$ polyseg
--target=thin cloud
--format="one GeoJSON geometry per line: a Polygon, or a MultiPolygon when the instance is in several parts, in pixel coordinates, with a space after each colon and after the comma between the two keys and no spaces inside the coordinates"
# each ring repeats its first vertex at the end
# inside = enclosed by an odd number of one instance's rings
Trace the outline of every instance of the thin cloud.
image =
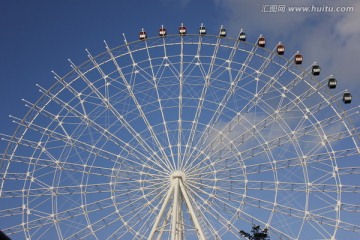
{"type": "MultiPolygon", "coordinates": [[[[283,1],[275,0],[270,2],[260,1],[218,0],[213,0],[221,11],[225,20],[226,27],[233,32],[238,32],[240,28],[244,28],[249,34],[249,41],[255,41],[259,33],[269,36],[269,42],[274,45],[279,41],[284,41],[287,51],[294,52],[299,49],[304,55],[305,59],[304,64],[310,65],[315,61],[322,65],[322,78],[332,74],[339,80],[339,87],[342,92],[345,88],[352,89],[352,92],[360,92],[360,84],[358,83],[359,69],[358,59],[360,55],[360,48],[357,47],[360,40],[360,31],[358,25],[360,21],[360,2],[350,3],[351,2],[309,1],[283,1]],[[268,12],[268,5],[285,5],[285,7],[296,6],[348,6],[353,7],[354,11],[343,13],[319,12],[289,12],[289,11],[273,13],[267,12],[262,12],[266,6],[268,12]]],[[[355,97],[354,102],[360,102],[355,97]]],[[[273,47],[269,44],[269,48],[273,47]]]]}

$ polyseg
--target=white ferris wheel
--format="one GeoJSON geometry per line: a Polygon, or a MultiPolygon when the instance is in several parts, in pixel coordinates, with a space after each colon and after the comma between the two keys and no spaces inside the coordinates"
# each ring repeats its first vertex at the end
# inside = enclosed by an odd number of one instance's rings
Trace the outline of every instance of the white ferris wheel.
{"type": "Polygon", "coordinates": [[[241,31],[237,38],[229,38],[223,26],[215,35],[208,34],[203,24],[195,34],[189,34],[182,24],[176,34],[168,34],[162,26],[157,37],[149,37],[143,29],[137,41],[126,43],[117,47],[110,47],[105,43],[106,51],[96,56],[87,51],[89,60],[79,65],[70,61],[72,70],[64,76],[55,75],[56,83],[48,89],[39,86],[42,95],[35,104],[24,100],[29,110],[24,118],[11,117],[18,127],[12,136],[2,135],[3,140],[8,142],[1,159],[0,172],[0,232],[15,239],[241,239],[240,230],[249,230],[253,224],[268,229],[271,239],[346,239],[360,237],[360,179],[358,118],[358,107],[351,107],[351,93],[337,90],[342,79],[320,74],[320,65],[303,67],[301,53],[288,54],[281,42],[272,49],[267,47],[265,38],[261,35],[255,43],[247,42],[245,33],[241,31]]]}

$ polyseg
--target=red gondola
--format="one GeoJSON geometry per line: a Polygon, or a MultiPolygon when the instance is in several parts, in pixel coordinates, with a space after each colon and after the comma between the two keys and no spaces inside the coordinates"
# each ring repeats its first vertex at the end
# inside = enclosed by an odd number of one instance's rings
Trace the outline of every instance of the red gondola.
{"type": "Polygon", "coordinates": [[[143,27],[139,34],[139,38],[140,40],[144,40],[147,39],[147,34],[144,30],[143,27]]]}
{"type": "Polygon", "coordinates": [[[181,25],[179,28],[179,34],[182,35],[186,35],[187,31],[185,26],[182,24],[181,25]]]}
{"type": "Polygon", "coordinates": [[[295,54],[294,60],[295,64],[301,64],[303,60],[303,58],[301,54],[297,53],[298,54],[295,54]]]}
{"type": "Polygon", "coordinates": [[[167,34],[166,30],[163,26],[163,24],[159,30],[159,36],[161,37],[165,37],[167,34]]]}
{"type": "Polygon", "coordinates": [[[261,47],[265,47],[266,43],[266,41],[264,37],[263,38],[261,34],[260,36],[257,43],[259,47],[260,46],[261,47]]]}
{"type": "Polygon", "coordinates": [[[277,54],[279,55],[283,55],[285,51],[285,48],[283,44],[279,43],[277,46],[277,54]]]}

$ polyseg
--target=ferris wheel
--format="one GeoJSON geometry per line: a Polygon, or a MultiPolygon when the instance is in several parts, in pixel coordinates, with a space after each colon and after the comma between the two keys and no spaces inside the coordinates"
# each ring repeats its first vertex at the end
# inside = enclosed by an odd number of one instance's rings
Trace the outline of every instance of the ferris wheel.
{"type": "Polygon", "coordinates": [[[153,38],[142,28],[137,40],[129,43],[124,36],[125,44],[112,48],[105,43],[105,51],[96,56],[87,51],[89,60],[79,65],[70,61],[72,70],[63,77],[54,73],[56,83],[48,89],[39,86],[42,96],[34,103],[24,100],[29,110],[24,118],[11,117],[18,127],[12,136],[1,135],[8,143],[1,159],[0,228],[3,233],[16,239],[242,239],[238,231],[250,229],[253,224],[268,230],[272,239],[354,239],[360,236],[360,184],[358,116],[358,107],[351,106],[352,96],[350,92],[338,90],[342,79],[331,76],[322,76],[319,65],[302,66],[303,58],[301,53],[288,54],[283,43],[267,48],[265,36],[260,35],[255,43],[248,42],[244,30],[235,38],[228,37],[224,26],[212,36],[202,24],[197,32],[190,34],[183,23],[175,34],[169,34],[163,25],[153,38]]]}

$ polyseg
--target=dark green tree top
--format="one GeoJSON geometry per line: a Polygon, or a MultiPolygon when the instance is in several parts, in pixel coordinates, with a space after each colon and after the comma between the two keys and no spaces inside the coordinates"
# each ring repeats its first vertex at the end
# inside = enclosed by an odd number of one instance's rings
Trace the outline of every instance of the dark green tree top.
{"type": "Polygon", "coordinates": [[[250,240],[270,240],[270,238],[268,234],[268,229],[266,228],[262,230],[259,225],[253,225],[251,232],[251,234],[242,230],[240,232],[241,235],[250,240]]]}

